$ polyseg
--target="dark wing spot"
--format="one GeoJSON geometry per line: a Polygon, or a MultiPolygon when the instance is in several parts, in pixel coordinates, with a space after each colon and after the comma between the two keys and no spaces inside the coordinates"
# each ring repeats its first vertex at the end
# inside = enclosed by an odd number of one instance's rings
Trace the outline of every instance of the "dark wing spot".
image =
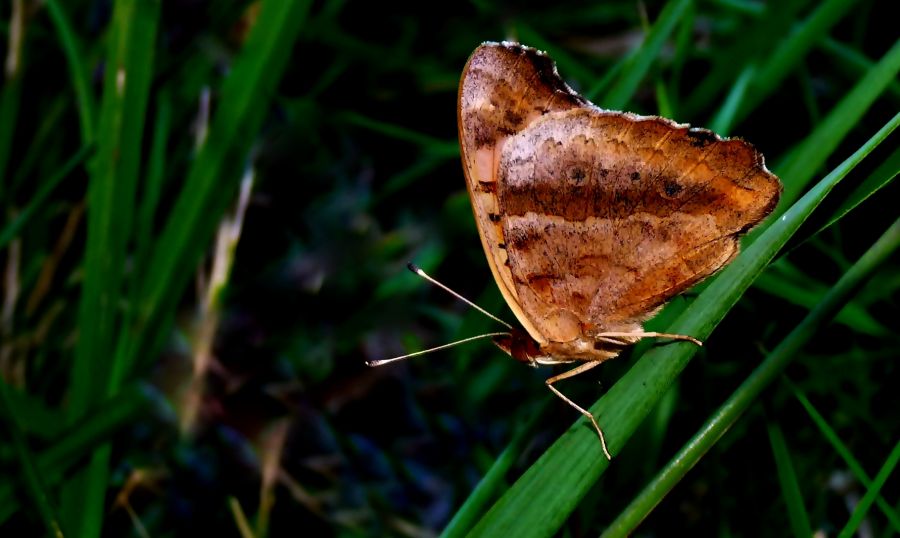
{"type": "Polygon", "coordinates": [[[493,213],[488,213],[488,217],[490,221],[495,223],[500,222],[501,218],[499,214],[493,213]]]}
{"type": "Polygon", "coordinates": [[[641,177],[640,173],[636,171],[631,173],[630,177],[632,181],[638,181],[641,177]]]}
{"type": "Polygon", "coordinates": [[[670,181],[665,183],[664,189],[667,196],[672,197],[676,196],[682,191],[683,187],[674,181],[670,181]]]}

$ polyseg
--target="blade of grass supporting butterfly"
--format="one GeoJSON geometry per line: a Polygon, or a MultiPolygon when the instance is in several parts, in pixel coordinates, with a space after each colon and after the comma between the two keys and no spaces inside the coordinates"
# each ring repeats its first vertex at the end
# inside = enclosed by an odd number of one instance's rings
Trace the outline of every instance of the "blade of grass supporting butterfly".
{"type": "MultiPolygon", "coordinates": [[[[610,463],[602,455],[595,434],[585,419],[578,421],[530,467],[479,523],[473,531],[474,536],[514,535],[519,536],[550,536],[557,530],[610,463]]],[[[870,140],[807,193],[713,281],[665,332],[692,335],[704,339],[737,301],[741,295],[836,184],[900,124],[899,113],[870,140]]],[[[605,431],[610,450],[616,454],[697,350],[690,344],[675,343],[648,351],[590,410],[597,417],[605,431]]]]}
{"type": "Polygon", "coordinates": [[[132,326],[120,336],[107,392],[114,392],[141,354],[151,355],[166,333],[165,328],[171,323],[177,302],[202,254],[208,249],[219,219],[236,193],[244,163],[261,125],[310,5],[308,0],[263,2],[258,16],[243,48],[222,87],[220,101],[211,123],[208,137],[188,172],[185,184],[152,251],[132,326]]]}
{"type": "Polygon", "coordinates": [[[678,22],[692,4],[692,0],[671,0],[663,8],[641,46],[628,60],[617,80],[600,101],[601,105],[615,110],[619,110],[625,107],[657,58],[663,46],[675,28],[678,22]]]}
{"type": "MultiPolygon", "coordinates": [[[[827,422],[823,416],[817,411],[810,401],[800,389],[785,376],[781,381],[787,385],[826,439],[841,457],[856,479],[868,490],[873,489],[873,482],[861,465],[856,459],[848,447],[843,443],[838,434],[827,422]]],[[[882,496],[878,495],[875,499],[876,504],[889,521],[895,533],[900,533],[900,516],[882,496]]]]}
{"type": "Polygon", "coordinates": [[[894,223],[821,300],[815,309],[778,345],[729,398],[654,478],[617,518],[607,530],[605,536],[623,536],[629,534],[717,441],[756,399],[759,394],[776,379],[797,355],[797,351],[801,348],[849,301],[876,269],[900,247],[900,221],[894,223]]]}
{"type": "Polygon", "coordinates": [[[801,491],[794,468],[790,452],[780,427],[777,422],[769,420],[767,424],[767,429],[776,466],[778,479],[786,505],[788,518],[792,532],[796,538],[804,538],[813,536],[812,528],[804,504],[801,491]]]}
{"type": "MultiPolygon", "coordinates": [[[[114,6],[110,27],[108,55],[98,132],[97,153],[91,165],[91,176],[88,188],[88,220],[83,282],[78,320],[78,335],[69,388],[69,424],[79,421],[87,411],[105,398],[105,385],[112,355],[126,253],[134,209],[137,178],[139,174],[144,123],[149,94],[160,4],[141,0],[119,0],[114,6]]],[[[81,538],[99,536],[103,518],[108,468],[108,447],[103,447],[94,453],[90,463],[73,477],[63,489],[63,514],[70,531],[81,538]]]]}
{"type": "Polygon", "coordinates": [[[838,535],[841,538],[849,538],[853,536],[860,524],[861,524],[873,502],[897,465],[900,460],[900,441],[898,441],[891,452],[866,493],[857,505],[849,521],[838,535]]]}
{"type": "Polygon", "coordinates": [[[18,468],[24,481],[25,488],[47,530],[48,535],[61,538],[64,534],[59,519],[47,493],[41,474],[35,462],[27,442],[19,424],[19,418],[15,415],[13,406],[10,400],[9,389],[5,382],[0,381],[0,407],[6,419],[7,429],[12,439],[19,464],[18,468]]]}

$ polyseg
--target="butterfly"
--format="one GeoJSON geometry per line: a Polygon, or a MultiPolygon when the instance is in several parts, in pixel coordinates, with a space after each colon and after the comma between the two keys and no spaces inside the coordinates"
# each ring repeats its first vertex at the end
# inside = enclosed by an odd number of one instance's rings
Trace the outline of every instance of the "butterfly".
{"type": "Polygon", "coordinates": [[[489,266],[501,293],[522,327],[493,337],[494,343],[515,359],[534,366],[579,363],[573,369],[545,380],[549,389],[589,419],[599,435],[605,456],[611,457],[597,419],[560,392],[553,384],[592,369],[643,338],[664,337],[701,343],[689,336],[644,331],[641,325],[673,297],[705,279],[732,261],[739,251],[739,237],[766,217],[776,207],[782,188],[780,180],[767,170],[762,154],[744,140],[722,138],[708,130],[693,128],[664,118],[600,109],[579,95],[562,80],[551,58],[536,49],[508,42],[479,45],[463,68],[458,97],[458,128],[463,168],[479,235],[489,266]]]}

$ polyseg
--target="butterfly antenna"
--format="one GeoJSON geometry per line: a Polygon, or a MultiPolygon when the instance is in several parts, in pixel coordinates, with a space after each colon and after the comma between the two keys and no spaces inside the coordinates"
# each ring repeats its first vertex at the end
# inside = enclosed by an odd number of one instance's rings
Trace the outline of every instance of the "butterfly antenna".
{"type": "Polygon", "coordinates": [[[510,324],[500,319],[464,297],[428,275],[419,267],[410,261],[407,265],[409,270],[433,284],[441,288],[460,300],[492,319],[512,330],[513,328],[510,324]]]}
{"type": "Polygon", "coordinates": [[[414,357],[452,347],[472,341],[487,338],[491,338],[499,336],[508,336],[510,333],[501,332],[496,333],[489,333],[471,337],[435,347],[387,359],[368,361],[365,363],[369,366],[373,367],[414,357]]]}

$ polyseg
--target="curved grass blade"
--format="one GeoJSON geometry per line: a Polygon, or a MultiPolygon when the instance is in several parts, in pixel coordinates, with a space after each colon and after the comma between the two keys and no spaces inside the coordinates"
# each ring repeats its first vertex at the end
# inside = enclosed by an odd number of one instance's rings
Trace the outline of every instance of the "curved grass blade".
{"type": "MultiPolygon", "coordinates": [[[[474,536],[512,535],[521,536],[550,536],[557,530],[610,463],[602,456],[596,436],[584,419],[578,421],[531,466],[479,523],[473,531],[474,536]]],[[[705,338],[727,313],[747,288],[837,183],[845,176],[900,123],[899,113],[867,143],[808,192],[775,222],[707,287],[666,332],[705,338]]],[[[683,343],[674,343],[650,350],[590,409],[604,428],[611,452],[616,454],[696,352],[695,346],[683,343]]]]}

